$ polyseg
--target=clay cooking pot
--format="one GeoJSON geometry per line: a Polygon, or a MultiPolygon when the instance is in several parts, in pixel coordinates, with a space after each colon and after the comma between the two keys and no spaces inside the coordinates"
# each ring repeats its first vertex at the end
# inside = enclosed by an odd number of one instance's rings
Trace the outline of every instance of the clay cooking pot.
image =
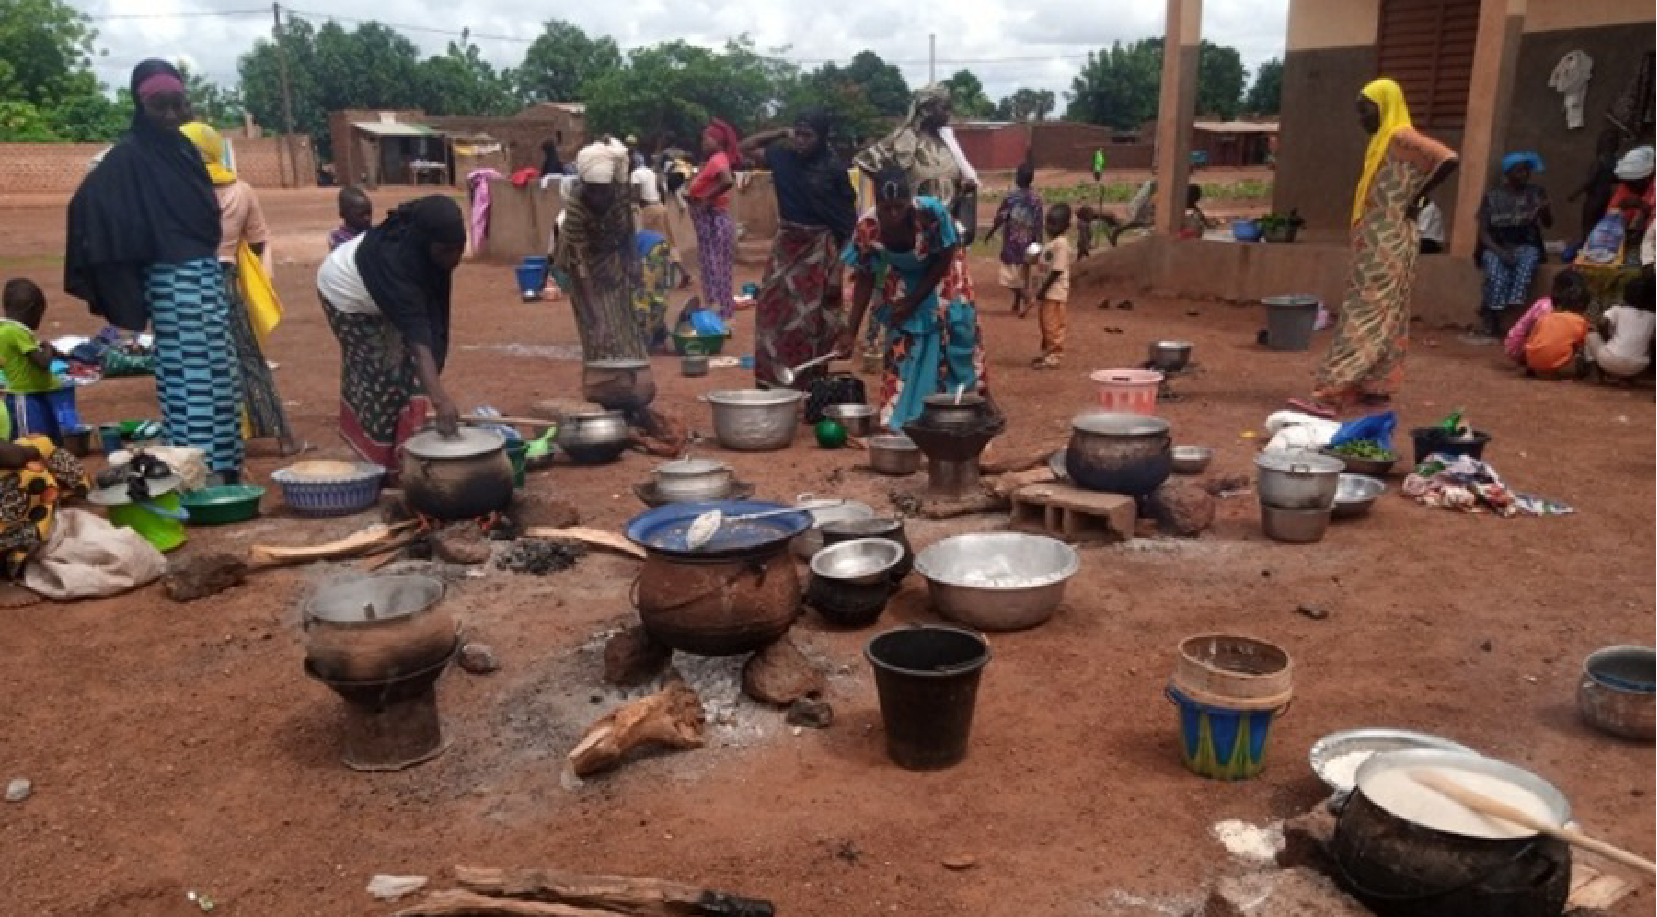
{"type": "Polygon", "coordinates": [[[438,579],[415,575],[371,577],[321,588],[306,604],[303,614],[304,640],[307,664],[320,678],[339,681],[382,682],[427,669],[451,655],[458,639],[456,621],[440,604],[445,589],[438,579]]]}
{"type": "Polygon", "coordinates": [[[443,520],[474,519],[505,510],[513,496],[513,473],[502,436],[492,431],[462,426],[456,439],[445,438],[433,430],[412,436],[403,446],[401,484],[410,507],[422,515],[443,520]]]}
{"type": "Polygon", "coordinates": [[[783,543],[744,556],[710,562],[678,560],[653,551],[647,557],[634,586],[634,603],[644,627],[656,640],[675,649],[706,656],[736,655],[755,651],[777,640],[791,627],[801,608],[802,590],[797,570],[783,543]]]}

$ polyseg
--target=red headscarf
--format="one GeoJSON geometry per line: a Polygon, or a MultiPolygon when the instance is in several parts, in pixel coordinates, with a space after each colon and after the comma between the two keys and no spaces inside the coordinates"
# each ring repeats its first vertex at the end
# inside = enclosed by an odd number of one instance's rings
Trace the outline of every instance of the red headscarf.
{"type": "Polygon", "coordinates": [[[740,145],[741,141],[740,135],[732,126],[720,119],[712,118],[706,130],[714,135],[719,146],[733,168],[740,165],[741,159],[740,145]]]}

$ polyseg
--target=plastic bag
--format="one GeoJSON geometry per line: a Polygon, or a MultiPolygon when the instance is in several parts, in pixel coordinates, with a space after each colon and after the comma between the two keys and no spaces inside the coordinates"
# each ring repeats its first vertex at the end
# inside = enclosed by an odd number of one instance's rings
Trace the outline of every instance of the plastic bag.
{"type": "Polygon", "coordinates": [[[1576,263],[1580,265],[1609,265],[1622,263],[1626,238],[1626,231],[1621,212],[1607,214],[1593,227],[1577,256],[1576,263]]]}
{"type": "Polygon", "coordinates": [[[1354,441],[1372,441],[1388,451],[1393,451],[1392,438],[1397,422],[1397,415],[1392,410],[1343,423],[1330,442],[1331,447],[1354,441]]]}

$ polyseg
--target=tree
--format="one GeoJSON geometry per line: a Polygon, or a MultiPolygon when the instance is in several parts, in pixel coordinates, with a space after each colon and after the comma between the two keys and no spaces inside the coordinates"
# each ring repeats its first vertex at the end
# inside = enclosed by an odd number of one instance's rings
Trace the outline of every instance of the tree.
{"type": "Polygon", "coordinates": [[[243,108],[238,89],[224,89],[200,74],[185,67],[179,67],[185,79],[186,93],[196,118],[221,129],[240,127],[243,120],[243,108]]]}
{"type": "Polygon", "coordinates": [[[607,36],[591,38],[578,26],[559,20],[550,20],[544,24],[543,32],[530,46],[521,65],[514,72],[518,93],[525,102],[565,102],[585,99],[585,86],[600,75],[619,69],[624,61],[615,40],[607,36]]]}
{"type": "Polygon", "coordinates": [[[785,120],[791,120],[808,111],[821,111],[830,117],[838,137],[849,142],[858,137],[867,137],[881,133],[883,116],[869,99],[864,87],[850,78],[844,68],[828,63],[789,82],[780,94],[783,101],[781,114],[785,120]]]}
{"type": "Polygon", "coordinates": [[[1281,59],[1275,58],[1261,65],[1247,94],[1245,109],[1249,113],[1257,115],[1275,115],[1280,112],[1283,70],[1284,66],[1281,59]]]}
{"type": "Polygon", "coordinates": [[[1056,102],[1054,92],[1047,90],[1037,90],[1021,87],[1013,95],[1003,98],[996,108],[995,117],[1005,121],[1043,121],[1051,114],[1055,107],[1056,102]]]}
{"type": "Polygon", "coordinates": [[[750,40],[744,37],[729,42],[721,52],[675,40],[630,52],[625,66],[596,77],[587,87],[589,125],[593,131],[620,135],[633,133],[648,141],[692,143],[712,117],[721,117],[743,132],[771,119],[782,109],[778,91],[797,77],[792,66],[756,53],[750,40]]]}
{"type": "Polygon", "coordinates": [[[969,119],[986,117],[994,111],[995,106],[986,95],[982,84],[978,77],[969,70],[962,69],[953,74],[942,84],[950,93],[954,113],[960,117],[969,119]]]}
{"type": "Polygon", "coordinates": [[[445,55],[430,57],[420,65],[417,82],[419,107],[427,113],[438,115],[505,115],[515,110],[516,104],[508,81],[483,59],[479,47],[467,40],[469,36],[463,31],[462,45],[451,41],[445,55]]]}
{"type": "Polygon", "coordinates": [[[1235,48],[1216,45],[1203,39],[1199,49],[1196,111],[1200,114],[1214,114],[1225,120],[1234,119],[1238,114],[1243,98],[1247,74],[1239,52],[1235,48]]]}
{"type": "Polygon", "coordinates": [[[85,15],[60,0],[0,0],[0,100],[27,102],[40,112],[46,112],[64,99],[98,92],[98,84],[91,71],[91,62],[96,53],[93,44],[96,34],[85,15]]]}
{"type": "Polygon", "coordinates": [[[1119,40],[1111,48],[1089,55],[1066,96],[1068,100],[1066,116],[1071,120],[1106,125],[1118,130],[1133,131],[1156,116],[1162,55],[1160,39],[1144,39],[1125,46],[1119,40]]]}
{"type": "Polygon", "coordinates": [[[865,97],[879,114],[885,116],[901,116],[907,113],[910,101],[911,91],[899,68],[886,62],[872,51],[864,50],[855,55],[847,66],[840,71],[848,82],[860,87],[865,97]]]}

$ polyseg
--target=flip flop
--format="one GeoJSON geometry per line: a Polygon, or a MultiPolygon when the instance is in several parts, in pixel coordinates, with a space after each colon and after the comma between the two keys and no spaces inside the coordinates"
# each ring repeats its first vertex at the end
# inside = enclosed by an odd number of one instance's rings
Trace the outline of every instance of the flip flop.
{"type": "Polygon", "coordinates": [[[1335,409],[1327,407],[1309,399],[1291,398],[1287,400],[1288,406],[1303,413],[1325,419],[1334,419],[1337,413],[1335,409]]]}

